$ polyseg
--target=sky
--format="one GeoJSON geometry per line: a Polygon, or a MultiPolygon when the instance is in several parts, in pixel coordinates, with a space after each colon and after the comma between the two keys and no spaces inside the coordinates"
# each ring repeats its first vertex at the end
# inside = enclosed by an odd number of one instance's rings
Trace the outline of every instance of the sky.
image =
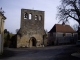
{"type": "MultiPolygon", "coordinates": [[[[4,11],[5,11],[4,15],[8,18],[5,20],[4,28],[11,32],[12,33],[16,33],[16,29],[19,29],[20,27],[20,22],[21,18],[20,20],[21,16],[20,18],[21,14],[21,10],[22,8],[29,9],[40,10],[45,11],[45,15],[44,19],[45,17],[44,21],[45,19],[44,26],[44,30],[45,28],[48,32],[54,25],[55,24],[57,24],[59,20],[57,18],[56,20],[57,13],[58,9],[57,11],[57,6],[61,5],[60,4],[60,0],[0,0],[0,8],[1,6],[4,11]]],[[[72,25],[71,26],[77,23],[78,22],[74,21],[70,20],[68,24],[72,25]]]]}

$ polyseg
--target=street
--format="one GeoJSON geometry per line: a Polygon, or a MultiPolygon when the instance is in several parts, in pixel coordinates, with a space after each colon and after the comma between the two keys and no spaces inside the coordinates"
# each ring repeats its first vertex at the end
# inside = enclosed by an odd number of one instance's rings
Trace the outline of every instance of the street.
{"type": "Polygon", "coordinates": [[[34,48],[36,47],[32,48],[16,48],[18,49],[14,48],[5,48],[4,51],[4,56],[0,57],[0,60],[80,60],[79,58],[71,56],[71,53],[73,53],[77,51],[77,47],[74,45],[64,45],[60,46],[51,46],[39,48],[34,48]]]}

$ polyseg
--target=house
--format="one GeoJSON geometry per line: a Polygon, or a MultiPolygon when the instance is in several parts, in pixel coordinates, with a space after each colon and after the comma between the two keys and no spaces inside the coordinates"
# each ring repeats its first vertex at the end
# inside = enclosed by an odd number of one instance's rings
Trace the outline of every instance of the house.
{"type": "Polygon", "coordinates": [[[48,43],[49,45],[53,45],[66,44],[71,44],[76,43],[76,42],[78,38],[78,33],[72,29],[69,25],[59,24],[55,24],[52,28],[48,33],[48,43]]]}
{"type": "Polygon", "coordinates": [[[3,53],[3,49],[4,37],[4,21],[6,18],[2,12],[0,10],[0,54],[3,53]]]}

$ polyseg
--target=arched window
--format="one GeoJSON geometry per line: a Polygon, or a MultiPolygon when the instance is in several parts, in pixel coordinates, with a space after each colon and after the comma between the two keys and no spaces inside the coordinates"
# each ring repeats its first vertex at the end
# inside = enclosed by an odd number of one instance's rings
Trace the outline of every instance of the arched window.
{"type": "Polygon", "coordinates": [[[24,19],[28,19],[28,15],[25,11],[24,15],[24,19]]]}
{"type": "Polygon", "coordinates": [[[30,21],[32,18],[32,14],[30,12],[29,17],[30,21]]]}
{"type": "Polygon", "coordinates": [[[36,20],[38,20],[38,16],[36,14],[35,19],[36,20]]]}
{"type": "Polygon", "coordinates": [[[42,16],[40,14],[39,19],[40,20],[42,20],[42,16]]]}

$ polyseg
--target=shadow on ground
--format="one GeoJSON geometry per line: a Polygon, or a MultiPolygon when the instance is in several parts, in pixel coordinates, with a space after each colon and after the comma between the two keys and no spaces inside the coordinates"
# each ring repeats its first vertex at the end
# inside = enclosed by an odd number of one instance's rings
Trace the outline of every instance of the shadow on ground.
{"type": "Polygon", "coordinates": [[[64,49],[64,53],[61,53],[55,57],[55,60],[80,60],[80,58],[70,55],[75,52],[76,52],[77,48],[76,49],[72,48],[73,49],[67,48],[69,49],[64,49]]]}
{"type": "Polygon", "coordinates": [[[80,60],[80,58],[69,55],[67,56],[63,56],[65,57],[61,56],[63,57],[56,57],[55,60],[80,60]]]}
{"type": "Polygon", "coordinates": [[[0,59],[4,59],[14,56],[16,54],[14,52],[9,50],[5,49],[3,54],[1,56],[0,54],[0,59]]]}

